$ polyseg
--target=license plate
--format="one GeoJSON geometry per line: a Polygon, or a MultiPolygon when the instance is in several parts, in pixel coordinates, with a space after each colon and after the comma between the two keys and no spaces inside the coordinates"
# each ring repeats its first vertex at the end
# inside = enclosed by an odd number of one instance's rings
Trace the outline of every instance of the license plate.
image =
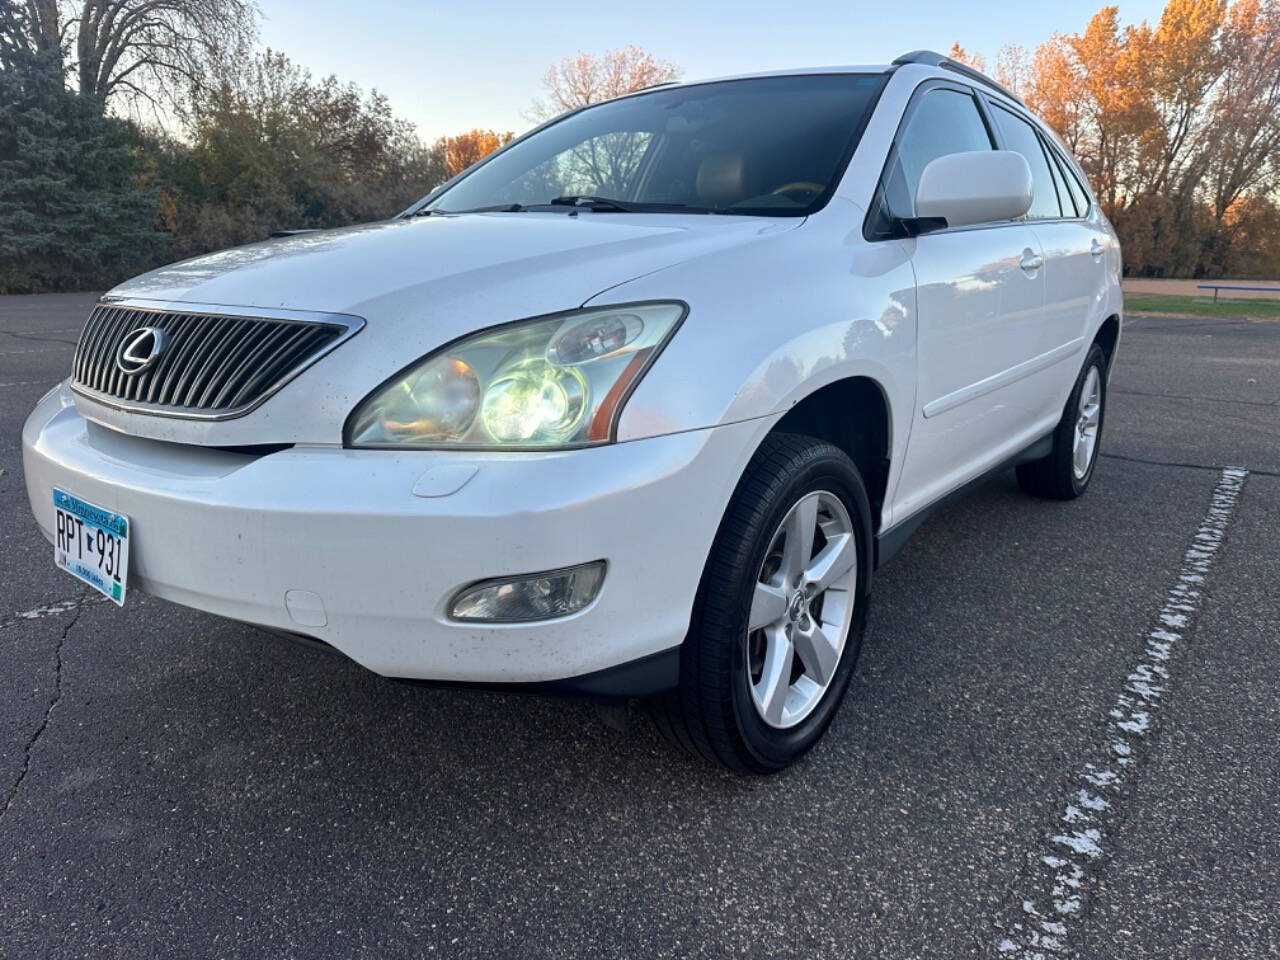
{"type": "Polygon", "coordinates": [[[127,583],[129,522],[126,517],[95,505],[55,488],[52,493],[55,516],[54,536],[55,564],[93,587],[119,605],[124,605],[127,583]]]}

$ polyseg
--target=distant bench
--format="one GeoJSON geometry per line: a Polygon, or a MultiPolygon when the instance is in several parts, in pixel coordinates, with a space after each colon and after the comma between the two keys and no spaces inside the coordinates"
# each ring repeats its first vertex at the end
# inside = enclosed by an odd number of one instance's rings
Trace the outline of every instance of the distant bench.
{"type": "Polygon", "coordinates": [[[1273,293],[1280,297],[1280,286],[1250,286],[1231,284],[1198,284],[1196,289],[1212,289],[1214,293],[1213,302],[1218,302],[1219,290],[1249,292],[1266,292],[1273,293]]]}

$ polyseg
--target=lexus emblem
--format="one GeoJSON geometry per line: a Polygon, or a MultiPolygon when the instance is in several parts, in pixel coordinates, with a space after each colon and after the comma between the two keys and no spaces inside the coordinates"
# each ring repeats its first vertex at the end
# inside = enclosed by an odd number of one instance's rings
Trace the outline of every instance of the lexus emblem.
{"type": "Polygon", "coordinates": [[[168,343],[168,336],[162,329],[155,327],[143,327],[134,330],[127,334],[121,343],[116,356],[116,365],[125,374],[131,376],[142,372],[155,363],[168,343]]]}

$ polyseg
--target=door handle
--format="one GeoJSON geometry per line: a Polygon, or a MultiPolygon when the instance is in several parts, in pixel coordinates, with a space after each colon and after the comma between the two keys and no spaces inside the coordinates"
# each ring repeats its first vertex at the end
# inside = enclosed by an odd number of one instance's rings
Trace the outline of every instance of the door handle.
{"type": "Polygon", "coordinates": [[[1102,256],[1104,248],[1101,242],[1097,238],[1093,238],[1090,248],[1091,254],[1094,258],[1099,258],[1102,256]]]}
{"type": "Polygon", "coordinates": [[[1041,268],[1044,264],[1044,258],[1039,254],[1028,252],[1023,255],[1020,261],[1020,267],[1025,271],[1032,272],[1041,268]]]}

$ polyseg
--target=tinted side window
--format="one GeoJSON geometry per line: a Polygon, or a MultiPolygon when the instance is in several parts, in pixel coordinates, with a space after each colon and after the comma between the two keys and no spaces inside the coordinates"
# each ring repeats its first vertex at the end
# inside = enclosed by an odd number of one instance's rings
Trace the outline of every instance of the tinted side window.
{"type": "Polygon", "coordinates": [[[1036,131],[1030,123],[997,105],[994,112],[1008,148],[1022,154],[1030,166],[1034,184],[1032,205],[1026,216],[1030,219],[1058,218],[1062,215],[1048,162],[1036,131]]]}
{"type": "Polygon", "coordinates": [[[1054,155],[1058,162],[1079,215],[1082,217],[1087,215],[1090,204],[1087,194],[1071,166],[1061,155],[1054,151],[1054,155]]]}
{"type": "Polygon", "coordinates": [[[985,123],[972,96],[949,88],[930,90],[917,104],[898,140],[885,185],[889,209],[899,217],[913,217],[915,194],[922,172],[929,162],[942,156],[954,153],[992,149],[992,143],[985,123]]]}
{"type": "Polygon", "coordinates": [[[1042,147],[1048,158],[1056,191],[1064,217],[1080,216],[1081,212],[1075,208],[1073,199],[1066,184],[1060,163],[1042,140],[1042,147]]]}

